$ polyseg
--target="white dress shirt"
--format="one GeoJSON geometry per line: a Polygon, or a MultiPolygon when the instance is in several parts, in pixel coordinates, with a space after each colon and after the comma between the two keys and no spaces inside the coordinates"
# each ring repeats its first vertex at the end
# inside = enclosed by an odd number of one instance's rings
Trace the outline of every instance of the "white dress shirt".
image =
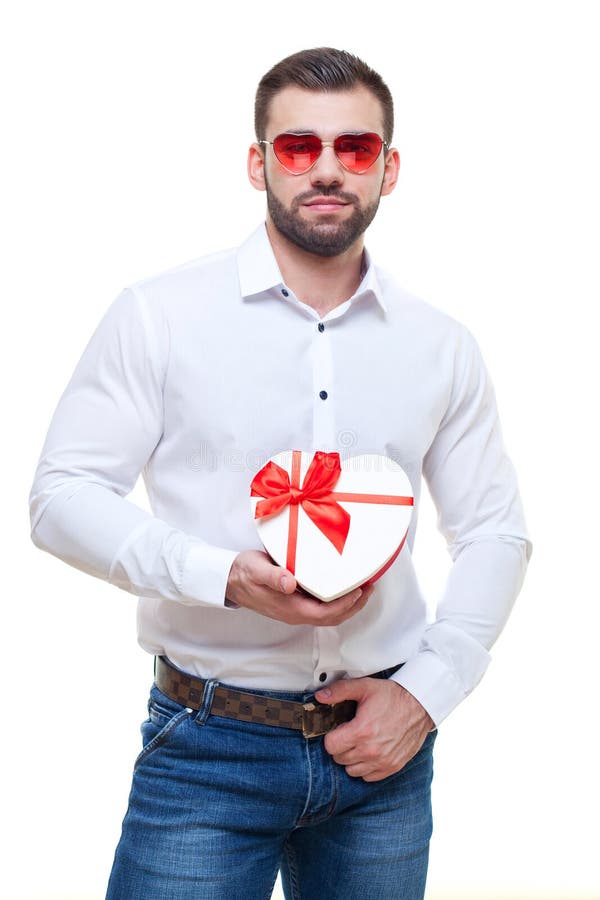
{"type": "Polygon", "coordinates": [[[284,284],[263,225],[240,248],[203,258],[126,288],[111,305],[88,344],[54,413],[35,476],[30,499],[33,543],[78,568],[139,596],[139,642],[151,654],[164,654],[183,670],[248,688],[309,691],[344,676],[357,677],[405,662],[393,678],[418,698],[437,724],[474,688],[488,666],[490,648],[504,624],[521,584],[530,552],[513,468],[503,448],[492,386],[472,335],[456,321],[403,291],[365,256],[367,269],[356,293],[321,319],[284,284]],[[402,466],[413,484],[415,509],[406,545],[361,612],[337,627],[291,626],[224,603],[229,567],[240,550],[261,547],[250,511],[249,490],[252,478],[270,456],[287,449],[339,451],[342,458],[368,452],[388,455],[402,466]],[[453,564],[435,622],[429,623],[411,559],[423,473],[434,500],[453,564]],[[142,471],[153,516],[125,499],[142,471]]]}

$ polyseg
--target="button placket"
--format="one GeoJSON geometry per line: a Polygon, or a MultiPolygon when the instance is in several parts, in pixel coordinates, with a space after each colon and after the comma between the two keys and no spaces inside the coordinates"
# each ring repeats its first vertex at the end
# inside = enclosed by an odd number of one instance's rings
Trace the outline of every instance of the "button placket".
{"type": "Polygon", "coordinates": [[[314,392],[313,413],[313,445],[315,449],[331,451],[336,449],[335,430],[335,406],[332,394],[333,378],[333,361],[330,330],[320,321],[314,333],[312,360],[313,366],[313,388],[314,392]]]}
{"type": "Polygon", "coordinates": [[[339,671],[342,667],[340,655],[340,647],[341,637],[338,630],[334,628],[316,628],[314,635],[314,654],[313,658],[314,664],[313,668],[315,683],[323,684],[332,673],[339,671]]]}

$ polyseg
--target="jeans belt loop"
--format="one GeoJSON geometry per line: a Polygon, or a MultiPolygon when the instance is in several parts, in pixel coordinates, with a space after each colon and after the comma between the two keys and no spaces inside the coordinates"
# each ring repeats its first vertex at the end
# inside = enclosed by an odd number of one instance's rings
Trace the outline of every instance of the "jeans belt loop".
{"type": "Polygon", "coordinates": [[[205,682],[202,697],[202,703],[200,709],[194,719],[197,724],[202,725],[205,723],[210,713],[213,701],[215,690],[218,682],[210,679],[205,682]]]}

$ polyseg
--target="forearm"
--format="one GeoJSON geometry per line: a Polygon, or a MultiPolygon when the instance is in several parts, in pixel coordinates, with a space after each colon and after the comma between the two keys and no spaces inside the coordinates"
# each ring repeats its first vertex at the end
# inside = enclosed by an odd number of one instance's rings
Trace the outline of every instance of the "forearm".
{"type": "Polygon", "coordinates": [[[188,534],[149,514],[107,487],[89,482],[75,482],[64,486],[46,504],[41,512],[37,508],[34,491],[32,495],[32,541],[39,547],[82,571],[107,581],[133,594],[161,598],[192,605],[223,606],[229,569],[238,551],[216,547],[188,534]]]}
{"type": "Polygon", "coordinates": [[[474,541],[463,548],[456,558],[450,573],[443,598],[438,608],[435,621],[426,629],[417,653],[392,678],[412,693],[438,724],[472,691],[484,674],[490,661],[489,650],[505,625],[524,578],[530,547],[526,539],[490,537],[474,541]]]}
{"type": "Polygon", "coordinates": [[[504,448],[493,388],[477,346],[470,333],[463,331],[456,346],[451,389],[445,414],[424,460],[423,473],[438,512],[438,525],[446,540],[453,564],[434,622],[425,630],[418,650],[393,678],[415,696],[438,725],[482,678],[489,663],[489,650],[505,624],[521,586],[531,551],[519,495],[515,471],[504,448]]]}
{"type": "Polygon", "coordinates": [[[164,428],[163,387],[169,356],[169,327],[159,310],[149,306],[141,293],[126,289],[112,304],[92,336],[54,413],[34,478],[30,496],[31,532],[33,543],[79,569],[134,594],[194,605],[224,606],[227,577],[237,551],[216,547],[155,517],[125,499],[162,438],[164,428]]]}

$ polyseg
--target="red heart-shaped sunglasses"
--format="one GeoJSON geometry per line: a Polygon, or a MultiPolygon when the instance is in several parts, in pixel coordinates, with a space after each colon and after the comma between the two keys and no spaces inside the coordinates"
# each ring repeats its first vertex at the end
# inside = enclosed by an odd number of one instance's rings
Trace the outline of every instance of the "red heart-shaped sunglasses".
{"type": "Polygon", "coordinates": [[[376,133],[364,132],[366,133],[346,133],[338,135],[333,141],[322,141],[317,135],[310,133],[305,134],[283,133],[275,137],[273,141],[261,140],[259,144],[271,144],[276,157],[284,169],[295,176],[308,172],[316,163],[324,147],[332,147],[337,158],[344,168],[354,174],[363,174],[374,164],[386,142],[376,133]]]}

